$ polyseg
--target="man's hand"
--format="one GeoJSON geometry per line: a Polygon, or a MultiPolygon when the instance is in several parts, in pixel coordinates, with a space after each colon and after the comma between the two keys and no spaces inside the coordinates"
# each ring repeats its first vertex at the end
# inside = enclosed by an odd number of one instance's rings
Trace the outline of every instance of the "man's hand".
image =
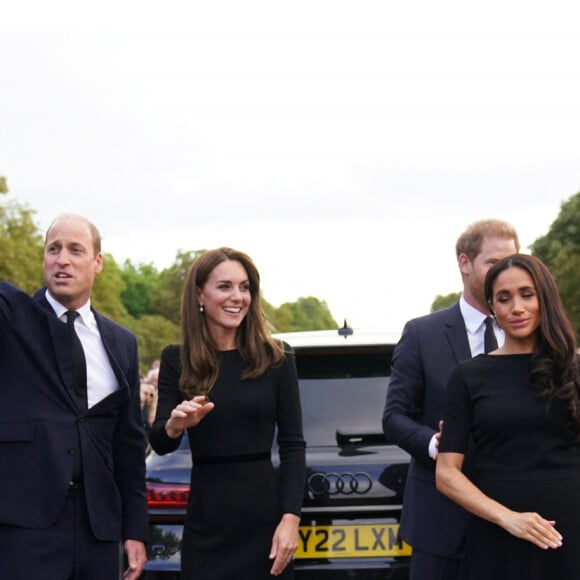
{"type": "Polygon", "coordinates": [[[432,459],[436,461],[438,454],[438,450],[443,428],[444,421],[440,419],[439,424],[439,431],[433,435],[429,445],[429,454],[432,459]]]}
{"type": "Polygon", "coordinates": [[[127,539],[124,544],[124,548],[127,556],[128,566],[123,575],[123,580],[137,580],[142,572],[147,559],[146,551],[144,543],[142,541],[127,539]]]}

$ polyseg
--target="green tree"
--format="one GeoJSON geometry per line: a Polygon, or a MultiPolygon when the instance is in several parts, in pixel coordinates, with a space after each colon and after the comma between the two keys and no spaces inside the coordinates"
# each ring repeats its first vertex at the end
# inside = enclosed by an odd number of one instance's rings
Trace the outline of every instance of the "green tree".
{"type": "Polygon", "coordinates": [[[261,302],[264,313],[270,328],[271,332],[282,332],[291,327],[291,320],[289,311],[282,312],[271,304],[261,296],[261,302]]]}
{"type": "Polygon", "coordinates": [[[111,318],[122,325],[127,325],[131,318],[123,304],[120,297],[125,287],[121,270],[114,258],[111,254],[105,253],[103,256],[103,269],[100,274],[96,277],[91,296],[91,304],[103,314],[111,318]]]}
{"type": "Polygon", "coordinates": [[[121,273],[124,283],[124,288],[121,294],[121,300],[125,308],[133,317],[138,318],[150,312],[150,302],[153,289],[160,285],[160,275],[158,271],[152,263],[135,265],[128,260],[125,260],[121,273]]]}
{"type": "MultiPolygon", "coordinates": [[[[128,266],[126,261],[123,268],[119,267],[112,255],[106,254],[104,258],[104,264],[103,271],[97,276],[93,290],[91,301],[100,312],[126,327],[134,333],[137,339],[139,349],[140,369],[142,373],[146,372],[153,360],[158,359],[163,348],[171,343],[179,342],[179,329],[176,324],[159,315],[152,315],[145,310],[138,316],[132,315],[122,298],[126,293],[126,281],[127,275],[133,282],[133,290],[137,289],[140,285],[136,271],[142,269],[128,266]]],[[[147,287],[152,281],[148,278],[155,268],[143,267],[145,279],[142,286],[147,287]]]]}
{"type": "Polygon", "coordinates": [[[437,295],[433,302],[431,306],[431,313],[451,306],[457,302],[461,296],[461,292],[456,292],[445,295],[437,295]]]}
{"type": "Polygon", "coordinates": [[[578,273],[580,269],[580,191],[562,204],[559,214],[550,227],[549,232],[536,240],[531,246],[532,254],[542,260],[550,269],[558,286],[561,297],[568,316],[572,322],[577,337],[580,337],[580,286],[578,282],[578,273]]]}
{"type": "Polygon", "coordinates": [[[4,194],[8,192],[7,180],[6,179],[4,176],[0,176],[0,194],[4,194]]]}
{"type": "MultiPolygon", "coordinates": [[[[0,204],[0,272],[0,280],[6,280],[31,293],[42,285],[42,271],[41,267],[44,248],[43,237],[33,219],[34,211],[13,201],[9,201],[4,204],[0,204]]],[[[4,196],[7,192],[6,181],[3,177],[0,182],[1,192],[4,196]]]]}
{"type": "Polygon", "coordinates": [[[288,302],[283,304],[271,314],[270,322],[276,332],[286,332],[315,330],[334,329],[338,327],[337,323],[333,318],[326,303],[314,297],[303,297],[294,302],[288,302]]]}
{"type": "Polygon", "coordinates": [[[144,315],[137,319],[133,318],[126,323],[127,327],[136,335],[138,343],[141,370],[144,374],[150,366],[152,361],[160,358],[161,352],[166,345],[179,343],[180,339],[180,333],[178,325],[161,316],[155,315],[144,315]]]}
{"type": "Polygon", "coordinates": [[[159,276],[159,285],[151,289],[150,306],[150,314],[157,314],[166,318],[175,324],[179,325],[180,317],[180,306],[183,288],[186,276],[192,264],[205,250],[191,251],[184,251],[180,250],[177,254],[174,264],[168,268],[164,269],[159,276]]]}
{"type": "Polygon", "coordinates": [[[551,225],[547,234],[538,238],[531,246],[532,254],[540,259],[551,268],[558,255],[562,256],[562,250],[565,250],[569,255],[580,254],[580,191],[568,200],[562,203],[559,214],[555,220],[551,225]]]}
{"type": "Polygon", "coordinates": [[[553,259],[550,268],[555,278],[566,313],[572,324],[578,341],[580,342],[580,289],[578,285],[578,275],[580,271],[580,252],[576,251],[568,251],[562,250],[553,259]]]}

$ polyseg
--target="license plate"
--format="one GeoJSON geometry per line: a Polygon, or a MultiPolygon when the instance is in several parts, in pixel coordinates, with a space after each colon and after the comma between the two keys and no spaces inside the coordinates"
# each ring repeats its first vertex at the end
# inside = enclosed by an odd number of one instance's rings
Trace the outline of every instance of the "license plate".
{"type": "Polygon", "coordinates": [[[411,547],[403,541],[399,541],[398,534],[399,524],[360,524],[358,525],[301,526],[299,530],[299,544],[295,557],[300,559],[311,558],[345,558],[411,556],[411,547]]]}

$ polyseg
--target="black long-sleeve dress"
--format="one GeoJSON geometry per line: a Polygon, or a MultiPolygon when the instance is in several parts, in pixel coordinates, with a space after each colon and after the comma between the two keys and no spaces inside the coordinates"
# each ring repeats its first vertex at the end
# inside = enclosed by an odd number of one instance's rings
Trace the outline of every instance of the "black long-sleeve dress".
{"type": "Polygon", "coordinates": [[[577,580],[580,576],[580,444],[569,428],[569,416],[563,401],[546,399],[531,383],[529,369],[531,354],[514,355],[482,355],[460,364],[450,378],[447,396],[447,409],[439,451],[465,453],[470,434],[473,438],[477,477],[474,482],[485,494],[516,511],[536,512],[546,519],[556,521],[555,527],[563,536],[562,548],[544,550],[527,541],[515,537],[496,525],[474,516],[470,520],[467,536],[466,563],[469,580],[512,580],[519,577],[528,580],[577,580]]]}
{"type": "MultiPolygon", "coordinates": [[[[268,558],[275,529],[283,513],[300,514],[305,482],[305,443],[303,438],[300,402],[294,356],[288,353],[280,366],[269,370],[258,379],[242,380],[241,375],[246,365],[239,351],[220,352],[219,376],[209,395],[216,407],[197,426],[187,431],[192,455],[191,489],[182,542],[182,580],[220,580],[244,578],[272,578],[269,573],[273,561],[268,558]],[[272,466],[270,454],[276,427],[280,459],[279,473],[272,466]]],[[[162,352],[158,386],[159,392],[157,416],[150,435],[151,446],[159,454],[171,452],[178,447],[180,440],[168,438],[164,428],[173,408],[184,399],[178,387],[180,371],[180,347],[172,344],[162,352]]],[[[293,571],[290,565],[279,578],[293,578],[293,571]]]]}

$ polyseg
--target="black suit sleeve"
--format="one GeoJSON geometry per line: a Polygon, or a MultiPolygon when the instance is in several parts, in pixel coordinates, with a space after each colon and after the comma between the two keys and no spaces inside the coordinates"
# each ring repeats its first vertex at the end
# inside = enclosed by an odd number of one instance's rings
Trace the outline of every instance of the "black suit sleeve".
{"type": "Polygon", "coordinates": [[[391,375],[383,417],[383,428],[386,438],[398,445],[416,458],[425,461],[432,461],[428,454],[429,443],[432,437],[436,432],[432,427],[422,424],[419,419],[421,415],[425,397],[425,374],[421,352],[421,345],[416,321],[412,320],[406,324],[401,339],[394,352],[392,363],[391,375]]]}

